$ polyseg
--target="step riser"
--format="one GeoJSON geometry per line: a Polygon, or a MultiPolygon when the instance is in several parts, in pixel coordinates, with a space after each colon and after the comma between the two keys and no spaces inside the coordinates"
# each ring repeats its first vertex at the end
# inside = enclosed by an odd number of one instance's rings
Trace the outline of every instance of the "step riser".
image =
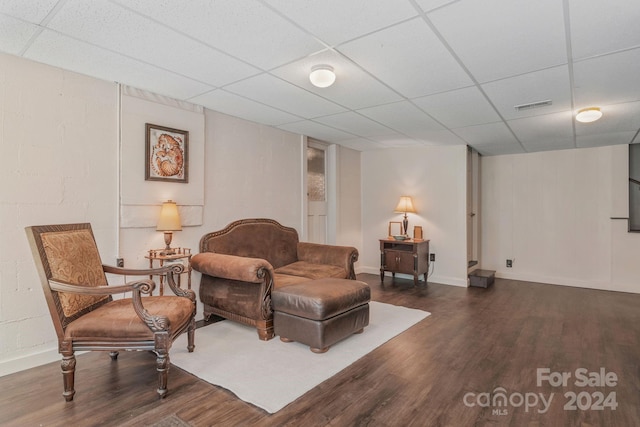
{"type": "Polygon", "coordinates": [[[470,274],[469,273],[470,286],[477,287],[487,288],[493,284],[495,276],[495,271],[483,270],[477,270],[470,274]]]}

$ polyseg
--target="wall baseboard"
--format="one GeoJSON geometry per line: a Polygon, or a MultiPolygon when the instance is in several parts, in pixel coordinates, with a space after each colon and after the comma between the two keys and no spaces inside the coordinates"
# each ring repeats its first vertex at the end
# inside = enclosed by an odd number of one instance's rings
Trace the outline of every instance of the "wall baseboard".
{"type": "Polygon", "coordinates": [[[39,366],[53,362],[61,362],[61,356],[55,348],[39,352],[4,361],[0,361],[0,377],[39,366]]]}
{"type": "MultiPolygon", "coordinates": [[[[428,277],[428,282],[462,287],[466,287],[468,286],[466,278],[460,279],[454,277],[440,276],[436,275],[428,277]]],[[[379,275],[380,273],[380,267],[372,267],[362,266],[356,269],[356,273],[365,273],[379,275]]],[[[396,277],[404,279],[413,279],[412,275],[397,273],[396,277]]],[[[384,277],[390,277],[392,273],[386,272],[384,277]]],[[[422,280],[422,274],[419,279],[422,280]]]]}

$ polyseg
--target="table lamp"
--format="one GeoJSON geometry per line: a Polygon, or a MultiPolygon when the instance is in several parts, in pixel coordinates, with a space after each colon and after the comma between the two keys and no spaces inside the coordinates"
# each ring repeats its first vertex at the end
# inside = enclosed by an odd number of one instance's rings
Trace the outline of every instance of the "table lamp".
{"type": "Polygon", "coordinates": [[[181,231],[182,229],[181,222],[176,203],[170,200],[163,202],[157,226],[157,231],[164,231],[164,239],[166,246],[164,250],[159,254],[164,255],[171,255],[175,254],[175,250],[170,247],[173,231],[181,231]]]}
{"type": "Polygon", "coordinates": [[[403,226],[403,233],[401,234],[408,235],[408,220],[407,213],[417,213],[413,205],[411,196],[401,196],[399,202],[394,211],[394,212],[399,213],[404,213],[403,226]]]}

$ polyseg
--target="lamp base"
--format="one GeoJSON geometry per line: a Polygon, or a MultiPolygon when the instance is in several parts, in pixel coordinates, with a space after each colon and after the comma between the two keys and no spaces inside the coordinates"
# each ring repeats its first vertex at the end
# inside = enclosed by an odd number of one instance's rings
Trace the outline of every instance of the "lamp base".
{"type": "Polygon", "coordinates": [[[164,234],[164,239],[166,246],[164,250],[160,252],[160,255],[172,255],[176,254],[176,251],[170,247],[170,245],[172,240],[172,236],[173,232],[171,231],[165,231],[164,234]]]}

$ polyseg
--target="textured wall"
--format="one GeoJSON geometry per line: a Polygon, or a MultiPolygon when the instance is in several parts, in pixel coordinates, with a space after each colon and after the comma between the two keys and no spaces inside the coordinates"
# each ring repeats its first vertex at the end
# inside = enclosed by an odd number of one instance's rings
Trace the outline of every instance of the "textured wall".
{"type": "Polygon", "coordinates": [[[24,231],[24,226],[70,222],[91,222],[101,252],[112,256],[116,254],[117,176],[117,134],[114,122],[117,116],[117,85],[5,55],[0,55],[0,144],[4,166],[0,170],[0,360],[9,360],[56,347],[54,333],[24,231]]]}

